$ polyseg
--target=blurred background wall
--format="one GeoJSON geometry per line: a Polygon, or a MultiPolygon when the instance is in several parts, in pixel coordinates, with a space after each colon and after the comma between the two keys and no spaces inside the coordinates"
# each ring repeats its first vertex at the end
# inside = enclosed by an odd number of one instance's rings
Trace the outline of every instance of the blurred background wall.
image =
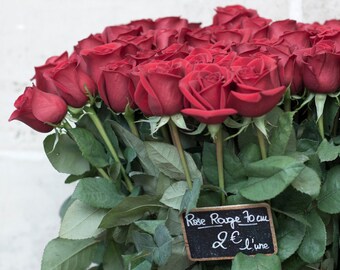
{"type": "Polygon", "coordinates": [[[215,7],[237,4],[256,9],[261,16],[277,20],[289,18],[304,22],[322,21],[333,18],[340,19],[340,0],[321,1],[317,0],[242,0],[236,1],[216,0],[70,0],[0,0],[0,157],[0,269],[14,270],[21,269],[33,270],[40,269],[40,262],[44,247],[48,241],[57,236],[60,222],[58,215],[59,206],[72,192],[75,186],[63,184],[66,176],[57,173],[52,167],[45,156],[42,145],[45,135],[36,133],[22,123],[16,122],[8,123],[8,119],[14,108],[13,103],[18,95],[22,93],[26,85],[30,85],[30,80],[34,73],[34,66],[42,65],[49,56],[61,54],[65,50],[71,51],[76,43],[90,34],[100,32],[108,25],[122,24],[141,18],[156,18],[164,16],[181,16],[193,22],[201,21],[205,26],[211,23],[215,7]]]}

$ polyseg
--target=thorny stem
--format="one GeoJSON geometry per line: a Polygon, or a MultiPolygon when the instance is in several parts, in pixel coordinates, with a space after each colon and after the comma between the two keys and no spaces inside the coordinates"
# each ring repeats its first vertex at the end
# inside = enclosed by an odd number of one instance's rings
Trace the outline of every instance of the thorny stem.
{"type": "Polygon", "coordinates": [[[130,193],[133,189],[133,185],[131,181],[127,175],[125,170],[120,160],[118,155],[111,142],[100,120],[95,112],[92,107],[85,107],[85,111],[86,111],[93,122],[104,141],[110,152],[115,162],[119,163],[121,173],[125,181],[126,187],[130,193]]]}
{"type": "Polygon", "coordinates": [[[317,122],[318,123],[318,127],[321,138],[323,139],[325,138],[324,133],[324,122],[323,113],[319,118],[317,122]]]}
{"type": "Polygon", "coordinates": [[[260,148],[261,154],[262,159],[268,158],[267,157],[267,152],[265,140],[264,134],[259,130],[261,129],[256,128],[257,130],[257,135],[260,148]]]}
{"type": "Polygon", "coordinates": [[[192,182],[189,169],[187,163],[182,145],[180,139],[178,130],[176,125],[170,118],[170,121],[168,123],[172,137],[174,143],[178,151],[183,168],[185,176],[189,189],[192,189],[192,182]]]}
{"type": "Polygon", "coordinates": [[[222,191],[221,196],[221,205],[224,205],[226,201],[225,193],[224,192],[225,188],[224,179],[224,170],[223,165],[224,167],[223,156],[223,143],[222,128],[220,127],[216,135],[215,141],[216,147],[216,156],[217,160],[218,174],[219,186],[222,191]]]}

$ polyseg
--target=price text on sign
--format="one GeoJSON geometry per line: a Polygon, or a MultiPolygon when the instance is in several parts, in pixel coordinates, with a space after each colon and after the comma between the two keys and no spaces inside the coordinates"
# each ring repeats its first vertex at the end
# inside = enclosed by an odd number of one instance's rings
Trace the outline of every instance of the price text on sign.
{"type": "Polygon", "coordinates": [[[269,204],[261,203],[259,204],[236,205],[230,206],[201,208],[195,209],[187,214],[182,214],[181,222],[187,251],[189,259],[195,261],[222,260],[231,259],[239,252],[249,255],[254,255],[259,253],[266,254],[275,254],[277,251],[277,243],[269,204]]]}

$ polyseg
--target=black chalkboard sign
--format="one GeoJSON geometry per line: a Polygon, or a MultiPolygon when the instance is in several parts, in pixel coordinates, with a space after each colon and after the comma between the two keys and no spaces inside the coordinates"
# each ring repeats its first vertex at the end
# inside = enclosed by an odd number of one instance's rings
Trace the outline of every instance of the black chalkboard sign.
{"type": "Polygon", "coordinates": [[[187,214],[183,213],[181,220],[185,243],[189,259],[195,261],[222,260],[231,259],[239,252],[249,255],[254,255],[259,253],[266,254],[273,254],[277,253],[277,247],[276,238],[269,204],[264,203],[258,204],[251,204],[215,207],[198,208],[193,210],[187,214]]]}

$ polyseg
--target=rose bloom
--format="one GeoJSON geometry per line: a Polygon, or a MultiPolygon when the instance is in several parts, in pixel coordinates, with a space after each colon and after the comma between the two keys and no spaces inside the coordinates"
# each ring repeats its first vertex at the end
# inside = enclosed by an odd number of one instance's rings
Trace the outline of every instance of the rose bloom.
{"type": "Polygon", "coordinates": [[[113,63],[108,64],[102,68],[102,74],[99,80],[98,87],[98,91],[100,96],[103,100],[106,105],[116,112],[124,112],[126,107],[129,103],[130,107],[132,107],[134,102],[133,101],[134,87],[130,74],[134,65],[125,60],[113,63]]]}
{"type": "Polygon", "coordinates": [[[51,70],[45,73],[44,76],[47,80],[54,84],[56,88],[58,95],[62,97],[69,106],[76,107],[82,107],[87,103],[89,94],[94,96],[96,92],[96,87],[93,80],[89,76],[88,74],[82,71],[77,61],[75,60],[70,60],[61,62],[55,67],[51,70]]]}
{"type": "Polygon", "coordinates": [[[37,88],[41,89],[45,92],[52,93],[58,95],[58,92],[56,86],[51,81],[46,79],[44,75],[46,73],[47,73],[53,69],[60,63],[68,60],[68,54],[69,53],[65,52],[59,56],[55,56],[51,57],[46,60],[45,64],[37,67],[35,67],[35,71],[34,80],[35,78],[37,88]]]}
{"type": "Polygon", "coordinates": [[[163,116],[165,115],[170,116],[179,113],[183,107],[183,96],[179,89],[179,81],[184,77],[186,69],[189,64],[188,62],[182,59],[174,59],[176,60],[166,61],[156,60],[139,66],[138,76],[138,80],[134,97],[134,101],[143,113],[148,116],[163,116]]]}
{"type": "Polygon", "coordinates": [[[52,131],[53,127],[47,123],[53,124],[57,124],[61,122],[65,116],[67,112],[67,106],[63,99],[56,95],[49,93],[44,92],[39,89],[35,86],[31,87],[27,87],[22,95],[18,97],[14,104],[16,110],[12,114],[9,119],[9,121],[18,120],[26,124],[32,128],[39,132],[47,132],[52,131]]]}
{"type": "Polygon", "coordinates": [[[186,115],[191,116],[203,123],[210,124],[218,124],[223,122],[229,115],[234,115],[237,111],[233,108],[232,108],[228,102],[228,98],[232,81],[232,73],[227,68],[214,64],[202,64],[195,66],[193,71],[189,72],[180,82],[180,89],[185,98],[185,107],[181,112],[186,115]]]}
{"type": "Polygon", "coordinates": [[[303,80],[305,86],[309,91],[317,93],[331,93],[337,91],[340,85],[340,53],[335,52],[335,43],[330,40],[325,40],[319,42],[311,48],[301,51],[301,64],[303,80]]]}
{"type": "Polygon", "coordinates": [[[230,93],[228,102],[237,110],[240,115],[247,117],[258,117],[264,115],[275,107],[281,99],[285,91],[286,87],[281,85],[279,77],[278,68],[276,60],[266,55],[258,53],[251,57],[239,57],[234,60],[231,65],[231,68],[235,75],[234,80],[236,84],[236,88],[231,91],[230,93]]]}
{"type": "Polygon", "coordinates": [[[101,67],[111,62],[121,60],[121,56],[122,44],[118,43],[110,43],[102,45],[89,49],[85,49],[80,52],[80,54],[84,60],[87,68],[86,72],[91,76],[95,83],[97,83],[101,73],[101,67]]]}
{"type": "Polygon", "coordinates": [[[216,13],[213,18],[213,24],[216,25],[225,25],[230,29],[235,29],[239,28],[241,24],[243,19],[247,17],[251,18],[255,18],[258,17],[256,10],[248,9],[242,6],[238,5],[234,5],[221,8],[223,7],[219,7],[216,9],[216,13]]]}

